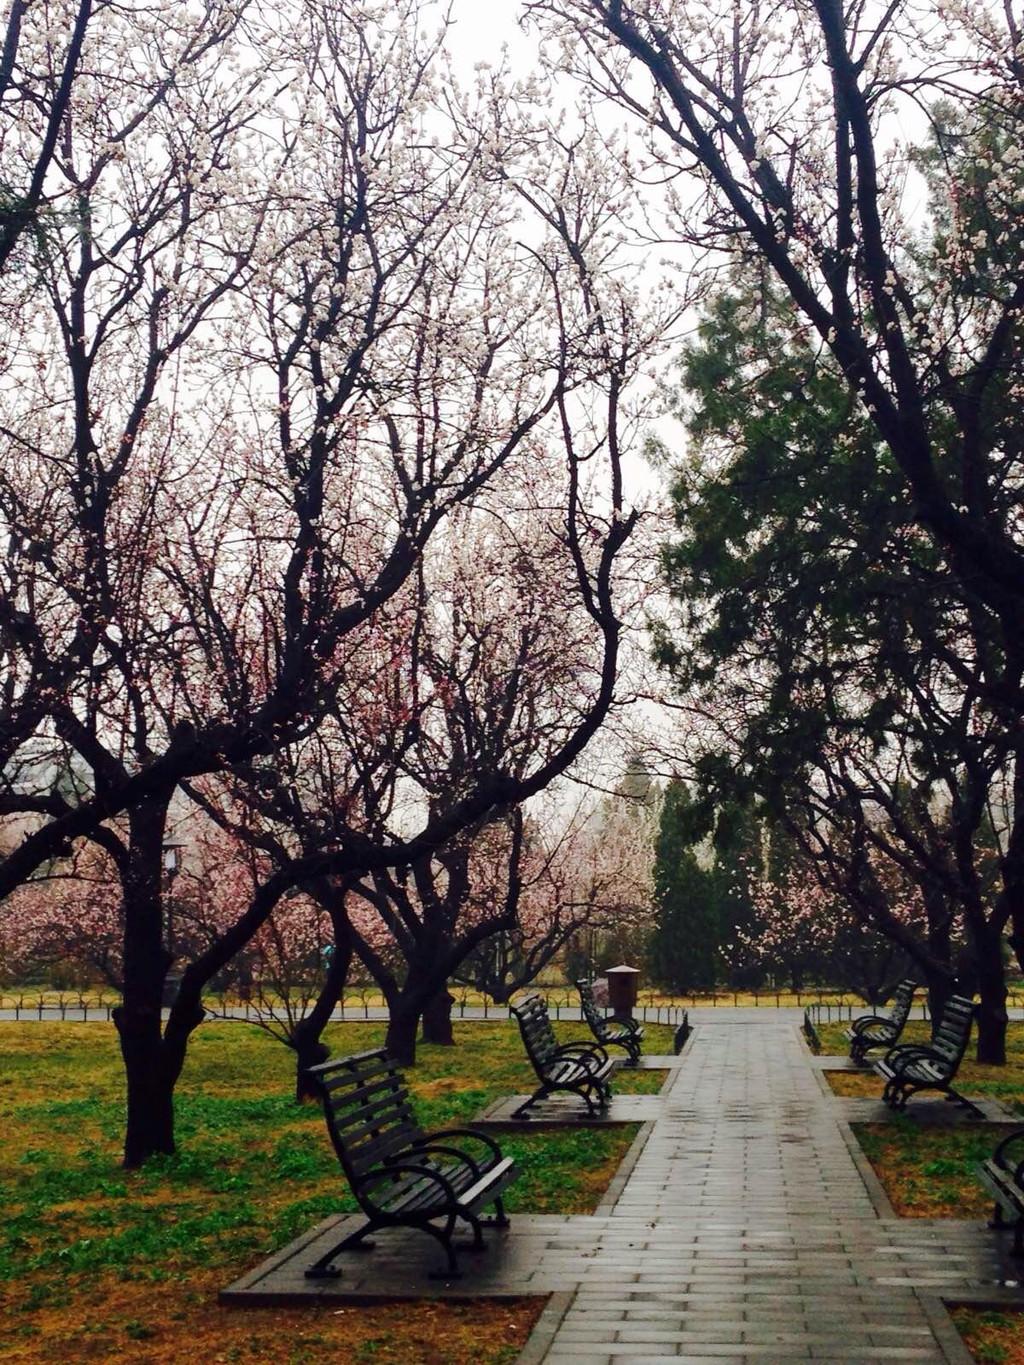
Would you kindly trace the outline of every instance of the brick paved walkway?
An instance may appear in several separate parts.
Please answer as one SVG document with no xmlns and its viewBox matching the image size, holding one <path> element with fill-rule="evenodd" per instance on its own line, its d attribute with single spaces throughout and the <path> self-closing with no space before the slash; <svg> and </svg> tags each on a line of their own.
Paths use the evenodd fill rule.
<svg viewBox="0 0 1024 1365">
<path fill-rule="evenodd" d="M 976 1223 L 895 1219 L 841 1116 L 844 1107 L 827 1092 L 793 1025 L 760 1017 L 755 1028 L 705 1022 L 699 1027 L 664 1096 L 663 1110 L 602 1231 L 602 1253 L 580 1269 L 580 1285 L 549 1345 L 535 1354 L 548 1365 L 639 1365 L 655 1361 L 787 1365 L 791 1362 L 944 1362 L 968 1360 L 937 1299 L 940 1292 L 993 1290 L 1008 1275 L 1020 1274 L 1003 1263 L 1003 1242 Z"/>
<path fill-rule="evenodd" d="M 941 1304 L 941 1297 L 1020 1302 L 1022 1267 L 1006 1257 L 1010 1235 L 996 1236 L 979 1221 L 896 1219 L 844 1116 L 873 1117 L 871 1102 L 837 1100 L 802 1041 L 796 1020 L 759 1011 L 756 1020 L 707 1011 L 659 1097 L 642 1098 L 642 1141 L 594 1216 L 515 1215 L 508 1233 L 489 1233 L 486 1252 L 468 1258 L 466 1279 L 443 1284 L 427 1276 L 439 1258 L 431 1240 L 405 1229 L 381 1233 L 372 1255 L 343 1254 L 341 1280 L 306 1281 L 303 1268 L 343 1234 L 344 1217 L 330 1218 L 231 1286 L 221 1297 L 232 1303 L 365 1302 L 374 1298 L 554 1295 L 521 1359 L 522 1365 L 641 1365 L 672 1360 L 677 1365 L 786 1365 L 809 1361 L 872 1365 L 901 1361 L 961 1365 L 970 1361 Z M 934 1110 L 952 1119 L 954 1109 L 939 1102 Z"/>
</svg>

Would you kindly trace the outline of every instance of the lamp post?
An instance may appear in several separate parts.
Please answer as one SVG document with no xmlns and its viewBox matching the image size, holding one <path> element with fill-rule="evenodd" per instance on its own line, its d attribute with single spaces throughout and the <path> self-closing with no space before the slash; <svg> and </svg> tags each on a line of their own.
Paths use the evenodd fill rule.
<svg viewBox="0 0 1024 1365">
<path fill-rule="evenodd" d="M 184 846 L 181 842 L 167 840 L 163 844 L 163 859 L 162 864 L 165 882 L 164 900 L 166 915 L 166 946 L 169 960 L 168 967 L 172 965 L 176 955 L 174 913 L 173 886 L 181 867 L 181 851 Z M 164 978 L 163 993 L 163 1005 L 168 1008 L 173 1004 L 180 982 L 180 974 L 168 971 Z"/>
<path fill-rule="evenodd" d="M 174 927 L 173 886 L 181 866 L 181 851 L 184 845 L 175 841 L 164 841 L 163 846 L 163 867 L 166 884 L 167 950 L 173 960 L 175 954 Z"/>
</svg>

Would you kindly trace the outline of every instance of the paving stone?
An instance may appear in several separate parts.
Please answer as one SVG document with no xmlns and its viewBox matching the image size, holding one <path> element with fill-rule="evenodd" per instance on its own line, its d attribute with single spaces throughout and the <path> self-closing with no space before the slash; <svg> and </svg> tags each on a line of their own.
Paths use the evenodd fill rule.
<svg viewBox="0 0 1024 1365">
<path fill-rule="evenodd" d="M 525 1359 L 547 1365 L 639 1365 L 656 1361 L 781 1365 L 815 1360 L 847 1365 L 908 1361 L 929 1365 L 964 1360 L 938 1296 L 1002 1295 L 1011 1298 L 1022 1271 L 1009 1255 L 1009 1235 L 995 1236 L 981 1222 L 897 1219 L 850 1134 L 849 1117 L 878 1112 L 872 1101 L 844 1101 L 832 1095 L 799 1035 L 797 1017 L 751 1010 L 749 1022 L 705 1009 L 681 1058 L 665 1061 L 666 1082 L 659 1096 L 618 1096 L 609 1121 L 643 1121 L 646 1126 L 596 1215 L 517 1216 L 508 1232 L 490 1235 L 485 1253 L 464 1256 L 465 1278 L 447 1283 L 429 1279 L 439 1253 L 431 1239 L 404 1228 L 379 1235 L 374 1252 L 342 1256 L 343 1279 L 310 1284 L 302 1269 L 342 1234 L 343 1218 L 329 1219 L 239 1281 L 223 1296 L 237 1302 L 363 1302 L 378 1298 L 465 1298 L 557 1293 L 560 1306 Z M 955 1106 L 921 1100 L 911 1113 L 925 1122 L 960 1120 Z M 580 1122 L 580 1106 L 574 1097 L 555 1097 L 545 1121 Z M 497 1112 L 508 1113 L 522 1098 L 509 1098 Z"/>
<path fill-rule="evenodd" d="M 845 1125 L 851 1106 L 823 1092 L 814 1071 L 823 1065 L 810 1058 L 792 1027 L 768 1025 L 762 1014 L 755 1030 L 704 1022 L 662 1094 L 661 1113 L 612 1210 L 613 1218 L 629 1219 L 629 1234 L 609 1248 L 629 1281 L 641 1280 L 646 1294 L 603 1300 L 589 1292 L 590 1267 L 581 1267 L 581 1288 L 553 1342 L 548 1359 L 555 1363 L 562 1343 L 588 1344 L 603 1354 L 616 1323 L 615 1338 L 635 1344 L 641 1353 L 613 1354 L 612 1361 L 732 1359 L 786 1361 L 943 1361 L 947 1358 L 914 1291 L 998 1282 L 1014 1273 L 1006 1263 L 1005 1246 L 978 1225 L 936 1220 L 913 1225 L 879 1217 L 877 1195 L 869 1189 Z M 927 1110 L 925 1121 L 959 1120 L 955 1108 L 940 1104 Z M 649 1222 L 641 1238 L 630 1235 L 643 1217 Z M 627 1324 L 611 1313 L 627 1304 Z M 659 1343 L 655 1353 L 642 1351 L 646 1341 Z"/>
</svg>

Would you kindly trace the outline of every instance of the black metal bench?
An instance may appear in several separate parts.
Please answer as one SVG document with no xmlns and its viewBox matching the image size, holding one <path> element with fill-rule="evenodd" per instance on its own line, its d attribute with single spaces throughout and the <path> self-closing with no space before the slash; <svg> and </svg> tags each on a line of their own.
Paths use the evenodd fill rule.
<svg viewBox="0 0 1024 1365">
<path fill-rule="evenodd" d="M 1004 1137 L 997 1146 L 992 1156 L 977 1168 L 977 1175 L 994 1196 L 995 1205 L 991 1228 L 1004 1228 L 1011 1225 L 1003 1216 L 1009 1213 L 1014 1232 L 1013 1256 L 1024 1256 L 1024 1129 L 1019 1129 Z"/>
<path fill-rule="evenodd" d="M 613 1045 L 622 1047 L 628 1055 L 630 1065 L 635 1065 L 640 1055 L 644 1029 L 634 1020 L 608 1020 L 601 1012 L 596 1003 L 592 983 L 582 979 L 574 982 L 580 995 L 582 1014 L 596 1040 L 605 1048 Z"/>
<path fill-rule="evenodd" d="M 969 1041 L 974 1014 L 974 1003 L 965 997 L 954 995 L 947 1001 L 929 1044 L 899 1044 L 889 1050 L 883 1059 L 873 1062 L 873 1070 L 885 1080 L 883 1099 L 894 1110 L 903 1110 L 910 1096 L 918 1091 L 931 1089 L 944 1092 L 947 1098 L 963 1106 L 976 1118 L 984 1117 L 978 1106 L 954 1089 L 953 1083 Z"/>
<path fill-rule="evenodd" d="M 483 1246 L 481 1210 L 493 1204 L 496 1214 L 490 1225 L 507 1226 L 501 1194 L 517 1173 L 512 1159 L 503 1156 L 496 1142 L 488 1135 L 473 1129 L 450 1129 L 425 1134 L 415 1118 L 403 1076 L 383 1049 L 327 1061 L 306 1071 L 321 1098 L 330 1137 L 353 1193 L 367 1219 L 365 1225 L 339 1242 L 304 1272 L 307 1278 L 335 1278 L 342 1273 L 330 1264 L 341 1250 L 371 1246 L 364 1240 L 372 1231 L 391 1226 L 412 1226 L 432 1235 L 445 1248 L 448 1264 L 440 1279 L 460 1277 L 452 1240 L 456 1221 L 461 1218 L 473 1227 L 475 1250 Z M 464 1139 L 480 1145 L 476 1151 L 464 1150 Z"/>
<path fill-rule="evenodd" d="M 520 1117 L 534 1104 L 552 1093 L 563 1091 L 574 1093 L 584 1100 L 591 1115 L 596 1115 L 610 1103 L 611 1093 L 608 1079 L 614 1065 L 603 1047 L 598 1043 L 575 1042 L 558 1045 L 551 1026 L 546 1003 L 539 995 L 532 995 L 509 1007 L 517 1020 L 527 1054 L 540 1083 L 532 1096 L 514 1111 L 513 1117 Z"/>
<path fill-rule="evenodd" d="M 850 1058 L 858 1063 L 864 1062 L 867 1052 L 883 1047 L 889 1048 L 896 1044 L 908 1020 L 917 986 L 916 982 L 908 978 L 900 981 L 895 988 L 888 1015 L 874 1013 L 862 1015 L 852 1021 L 844 1036 L 850 1041 Z"/>
</svg>

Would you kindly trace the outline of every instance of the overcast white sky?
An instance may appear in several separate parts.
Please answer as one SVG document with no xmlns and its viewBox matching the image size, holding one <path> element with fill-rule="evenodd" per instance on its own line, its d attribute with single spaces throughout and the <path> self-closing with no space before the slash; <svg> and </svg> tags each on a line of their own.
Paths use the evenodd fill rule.
<svg viewBox="0 0 1024 1365">
<path fill-rule="evenodd" d="M 498 59 L 502 44 L 507 42 L 517 68 L 525 71 L 534 58 L 536 43 L 533 35 L 524 35 L 517 21 L 521 8 L 519 0 L 452 0 L 453 23 L 451 50 L 459 65 L 471 69 L 475 62 L 483 60 L 494 61 Z"/>
</svg>

